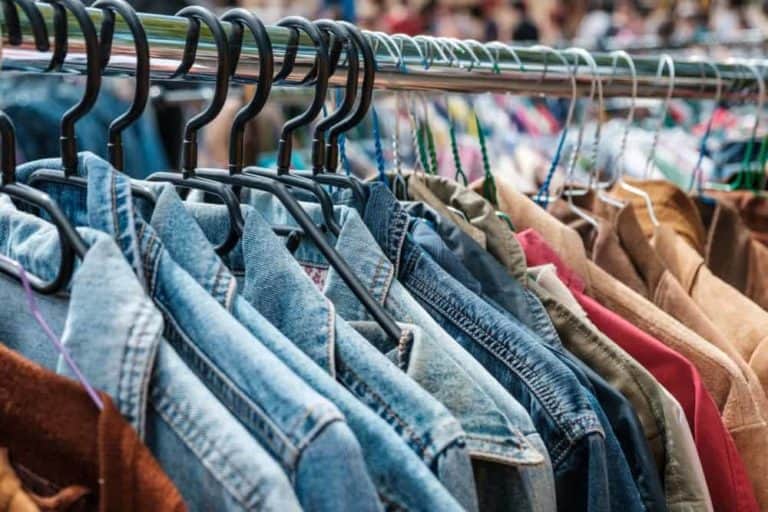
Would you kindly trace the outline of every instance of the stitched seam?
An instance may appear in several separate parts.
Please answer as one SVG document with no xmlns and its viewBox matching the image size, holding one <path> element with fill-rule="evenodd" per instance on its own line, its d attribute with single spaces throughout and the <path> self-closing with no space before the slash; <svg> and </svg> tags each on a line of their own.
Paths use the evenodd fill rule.
<svg viewBox="0 0 768 512">
<path fill-rule="evenodd" d="M 378 413 L 386 422 L 394 427 L 406 441 L 424 459 L 430 464 L 436 453 L 427 453 L 430 448 L 430 442 L 424 439 L 403 419 L 399 415 L 396 411 L 392 409 L 386 401 L 373 389 L 349 366 L 345 364 L 343 360 L 339 360 L 339 374 L 345 386 L 356 396 L 360 396 L 358 389 L 366 393 L 364 399 L 371 398 L 380 406 L 382 411 Z M 397 425 L 392 425 L 393 421 Z M 382 413 L 386 413 L 385 417 Z"/>
<path fill-rule="evenodd" d="M 329 364 L 329 372 L 332 377 L 336 379 L 337 370 L 336 365 L 336 344 L 335 321 L 335 316 L 336 316 L 334 304 L 329 300 L 324 298 L 328 309 L 327 322 L 328 337 L 326 345 L 327 347 L 327 353 Z"/>
<path fill-rule="evenodd" d="M 277 458 L 292 480 L 296 469 L 295 466 L 300 456 L 298 442 L 294 440 L 290 434 L 283 432 L 273 421 L 266 412 L 251 400 L 214 365 L 207 358 L 194 344 L 189 341 L 189 337 L 186 333 L 175 321 L 162 303 L 158 303 L 158 307 L 162 310 L 166 319 L 166 338 L 181 354 L 186 353 L 195 358 L 198 363 L 188 365 L 206 385 L 206 386 L 236 418 L 250 426 L 249 430 L 256 430 L 270 451 L 276 452 Z M 268 441 L 272 439 L 277 440 L 278 447 Z M 200 367 L 203 366 L 208 375 L 204 375 Z M 259 421 L 253 421 L 254 415 Z M 262 428 L 256 423 L 263 423 Z M 218 382 L 212 383 L 212 378 Z"/>
<path fill-rule="evenodd" d="M 196 449 L 201 439 L 210 451 L 216 454 L 228 471 L 239 478 L 247 480 L 248 476 L 246 472 L 240 472 L 230 461 L 229 457 L 221 451 L 214 440 L 207 436 L 204 429 L 200 427 L 193 417 L 183 411 L 179 406 L 174 403 L 172 398 L 160 390 L 158 386 L 154 386 L 152 394 L 152 407 L 167 424 L 174 426 L 178 424 L 175 420 L 180 419 L 185 431 L 180 431 L 173 427 L 173 431 L 181 440 L 197 457 L 210 474 L 223 488 L 227 489 L 231 496 L 246 509 L 257 507 L 264 499 L 258 482 L 251 482 L 247 484 L 252 490 L 239 489 L 245 485 L 240 483 L 231 483 L 212 467 L 207 457 L 203 457 L 202 450 Z M 195 444 L 192 440 L 199 441 Z"/>
<path fill-rule="evenodd" d="M 150 376 L 150 372 L 137 371 L 141 365 L 142 359 L 147 362 L 150 368 L 154 350 L 152 346 L 148 346 L 144 341 L 150 334 L 149 327 L 151 323 L 152 313 L 151 307 L 147 301 L 143 301 L 134 317 L 130 331 L 125 341 L 125 355 L 129 368 L 128 375 L 122 374 L 119 380 L 118 397 L 122 398 L 124 393 L 123 382 L 127 380 L 127 387 L 126 402 L 130 402 L 130 408 L 133 413 L 137 429 L 142 439 L 144 434 L 144 411 L 142 405 L 146 397 L 148 384 Z M 136 377 L 142 378 L 139 384 L 139 403 L 135 403 L 136 397 L 131 396 L 134 388 Z M 148 358 L 142 358 L 143 352 L 151 351 Z"/>
<path fill-rule="evenodd" d="M 664 422 L 661 418 L 666 418 L 663 408 L 657 407 L 647 391 L 645 384 L 640 381 L 631 366 L 627 364 L 620 358 L 606 347 L 599 336 L 595 335 L 584 323 L 573 315 L 563 306 L 557 303 L 552 304 L 559 314 L 565 316 L 569 327 L 587 338 L 588 342 L 593 347 L 609 359 L 614 364 L 618 367 L 623 370 L 624 374 L 636 387 L 653 413 L 653 418 L 661 438 L 664 448 L 665 460 L 668 464 L 671 459 L 670 452 L 666 449 L 669 445 L 669 440 Z"/>
<path fill-rule="evenodd" d="M 526 387 L 537 400 L 544 405 L 543 409 L 554 424 L 565 434 L 567 439 L 561 439 L 552 451 L 558 455 L 552 454 L 553 461 L 561 462 L 561 457 L 565 458 L 565 453 L 560 454 L 559 451 L 571 446 L 583 436 L 589 434 L 588 430 L 593 429 L 598 432 L 602 431 L 596 427 L 595 421 L 586 418 L 573 420 L 561 421 L 552 409 L 560 410 L 555 390 L 550 391 L 535 389 L 530 380 L 535 380 L 533 374 L 525 363 L 512 351 L 505 347 L 503 343 L 483 328 L 470 320 L 446 298 L 440 299 L 445 308 L 439 307 L 429 294 L 428 286 L 417 278 L 411 276 L 410 278 L 415 293 L 437 310 L 446 310 L 446 317 L 466 334 L 475 340 L 480 342 L 482 347 L 493 355 L 505 366 L 520 378 Z M 505 354 L 522 366 L 520 370 L 506 360 Z M 581 429 L 586 431 L 580 434 L 575 431 Z"/>
</svg>

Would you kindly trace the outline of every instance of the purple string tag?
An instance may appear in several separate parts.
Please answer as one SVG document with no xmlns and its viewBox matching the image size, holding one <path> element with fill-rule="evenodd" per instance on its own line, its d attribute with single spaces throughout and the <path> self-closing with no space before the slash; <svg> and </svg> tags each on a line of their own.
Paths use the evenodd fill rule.
<svg viewBox="0 0 768 512">
<path fill-rule="evenodd" d="M 19 269 L 19 276 L 24 289 L 30 311 L 37 322 L 62 356 L 70 369 L 81 383 L 92 400 L 101 411 L 104 407 L 101 398 L 82 373 L 64 345 L 54 333 L 45 320 L 37 305 L 27 273 L 22 265 L 1 255 L 0 256 L 3 260 L 7 261 L 15 266 Z"/>
</svg>

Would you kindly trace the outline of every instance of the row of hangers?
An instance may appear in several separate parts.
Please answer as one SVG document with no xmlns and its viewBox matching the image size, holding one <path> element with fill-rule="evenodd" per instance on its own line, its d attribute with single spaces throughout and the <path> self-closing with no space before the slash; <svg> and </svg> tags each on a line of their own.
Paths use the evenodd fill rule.
<svg viewBox="0 0 768 512">
<path fill-rule="evenodd" d="M 478 64 L 480 51 L 496 66 L 500 50 L 515 56 L 514 49 L 501 43 L 483 44 L 473 41 L 373 33 L 368 37 L 350 23 L 327 20 L 310 21 L 296 16 L 285 17 L 277 25 L 290 29 L 293 39 L 280 70 L 275 74 L 272 47 L 263 23 L 252 12 L 234 8 L 218 18 L 205 8 L 193 5 L 176 14 L 189 20 L 182 62 L 173 77 L 184 77 L 194 65 L 202 23 L 213 33 L 218 55 L 214 94 L 206 109 L 189 120 L 184 129 L 181 169 L 155 172 L 147 180 L 170 183 L 181 189 L 198 190 L 217 199 L 230 213 L 228 237 L 216 248 L 220 256 L 229 253 L 241 239 L 244 223 L 238 201 L 241 189 L 254 189 L 274 194 L 296 220 L 300 230 L 276 227 L 276 231 L 310 238 L 386 333 L 397 341 L 401 336 L 400 328 L 382 306 L 374 299 L 340 255 L 326 240 L 325 231 L 338 236 L 340 229 L 334 215 L 333 202 L 323 184 L 350 190 L 364 209 L 366 193 L 358 179 L 337 173 L 340 137 L 362 121 L 371 107 L 376 69 L 375 52 L 380 44 L 403 66 L 403 45 L 410 41 L 427 69 L 436 55 L 456 63 L 455 50 L 467 51 Z M 60 71 L 67 54 L 67 12 L 75 16 L 84 37 L 87 57 L 85 92 L 79 103 L 64 114 L 60 126 L 62 171 L 42 170 L 35 172 L 26 185 L 15 182 L 15 133 L 11 120 L 0 111 L 0 172 L 0 192 L 45 211 L 58 230 L 61 240 L 61 263 L 56 277 L 50 283 L 29 275 L 32 288 L 43 294 L 54 294 L 68 286 L 78 260 L 83 258 L 88 247 L 55 203 L 39 189 L 47 183 L 84 188 L 87 181 L 76 175 L 77 157 L 76 124 L 93 106 L 99 94 L 102 72 L 110 58 L 116 15 L 120 14 L 132 32 L 136 52 L 135 91 L 131 107 L 109 125 L 108 159 L 117 170 L 123 169 L 122 132 L 141 117 L 150 96 L 150 53 L 146 34 L 136 11 L 123 0 L 99 0 L 92 5 L 105 13 L 99 33 L 79 0 L 43 0 L 54 7 L 54 45 L 51 51 L 46 24 L 32 0 L 2 0 L 10 45 L 19 45 L 22 39 L 16 4 L 29 19 L 37 50 L 53 53 L 47 71 Z M 314 88 L 311 104 L 302 114 L 285 122 L 280 135 L 276 169 L 248 166 L 244 160 L 244 136 L 246 124 L 259 114 L 268 101 L 272 85 L 282 83 L 292 72 L 299 32 L 307 33 L 317 51 L 313 69 L 301 83 Z M 199 168 L 197 134 L 221 112 L 240 58 L 245 29 L 253 35 L 259 54 L 259 80 L 252 100 L 236 114 L 230 132 L 228 169 Z M 550 55 L 561 61 L 569 76 L 572 92 L 567 117 L 547 179 L 536 199 L 544 206 L 564 197 L 576 214 L 592 222 L 597 222 L 574 205 L 573 197 L 585 191 L 566 185 L 554 196 L 549 193 L 551 178 L 560 161 L 564 140 L 573 120 L 578 92 L 575 75 L 582 60 L 593 70 L 588 100 L 591 105 L 596 93 L 602 111 L 602 84 L 594 58 L 585 50 L 574 48 L 559 52 L 544 46 L 533 47 L 547 55 L 541 77 L 546 76 Z M 316 120 L 323 109 L 331 76 L 338 70 L 343 52 L 346 57 L 346 79 L 339 107 L 315 126 L 311 147 L 311 172 L 291 171 L 292 133 Z M 624 180 L 623 154 L 634 115 L 637 83 L 634 61 L 625 51 L 612 52 L 614 73 L 619 60 L 625 60 L 633 78 L 632 99 L 621 144 L 621 157 L 611 180 L 600 182 L 592 155 L 587 190 L 597 190 L 600 200 L 617 201 L 604 192 L 615 184 L 644 197 L 656 222 L 649 196 Z M 674 88 L 674 62 L 669 55 L 662 56 L 657 74 L 660 78 L 666 70 L 670 80 L 645 173 L 650 170 L 658 138 Z M 313 194 L 322 208 L 323 225 L 316 225 L 291 191 L 298 188 Z M 743 65 L 758 78 L 760 97 L 753 132 L 756 136 L 765 90 L 762 75 L 753 63 Z M 567 177 L 572 179 L 582 143 L 584 122 L 582 118 L 576 145 L 566 168 Z M 152 191 L 135 181 L 131 189 L 136 198 L 154 204 L 156 200 Z M 20 279 L 19 267 L 0 260 L 0 271 Z M 403 187 L 395 136 L 393 143 L 398 177 L 392 187 Z M 722 94 L 722 80 L 716 65 L 710 63 L 718 79 L 716 102 Z M 600 116 L 593 149 L 596 154 L 600 136 Z M 232 24 L 229 36 L 225 30 L 222 21 Z M 488 168 L 485 180 L 493 180 Z M 424 42 L 426 51 L 417 43 Z"/>
<path fill-rule="evenodd" d="M 322 184 L 350 189 L 364 206 L 366 192 L 355 178 L 336 174 L 339 136 L 362 121 L 371 103 L 376 68 L 374 54 L 369 42 L 355 26 L 347 22 L 326 20 L 311 22 L 295 15 L 279 20 L 278 25 L 290 29 L 296 42 L 301 30 L 309 36 L 317 50 L 314 68 L 303 82 L 314 87 L 314 98 L 306 111 L 284 123 L 279 142 L 277 169 L 270 169 L 247 166 L 244 160 L 244 134 L 246 124 L 258 115 L 266 103 L 272 86 L 290 75 L 296 50 L 285 55 L 282 67 L 272 79 L 260 79 L 252 100 L 238 112 L 231 128 L 228 169 L 202 169 L 197 164 L 197 137 L 199 130 L 215 119 L 223 108 L 242 48 L 243 34 L 246 29 L 254 36 L 259 53 L 260 77 L 273 77 L 274 65 L 271 44 L 264 25 L 253 13 L 243 9 L 233 9 L 218 18 L 209 10 L 198 6 L 189 6 L 175 14 L 189 19 L 183 59 L 173 78 L 182 77 L 194 66 L 201 23 L 209 28 L 216 43 L 218 62 L 213 96 L 207 108 L 187 122 L 184 129 L 181 169 L 151 173 L 147 181 L 170 183 L 179 188 L 197 190 L 214 197 L 227 207 L 230 217 L 229 234 L 216 250 L 220 255 L 230 252 L 240 240 L 244 224 L 238 197 L 239 190 L 245 188 L 268 192 L 277 197 L 299 224 L 302 236 L 310 238 L 389 337 L 399 341 L 403 334 L 396 322 L 373 297 L 344 260 L 325 238 L 325 230 L 338 236 L 340 229 L 334 217 L 333 202 Z M 136 85 L 133 101 L 128 111 L 112 122 L 109 128 L 109 160 L 116 169 L 122 169 L 121 133 L 141 116 L 147 104 L 150 88 L 150 55 L 146 33 L 134 9 L 123 0 L 99 0 L 92 6 L 104 10 L 105 20 L 98 35 L 84 5 L 77 0 L 44 0 L 54 6 L 54 44 L 49 71 L 60 71 L 66 57 L 67 40 L 66 17 L 68 12 L 76 19 L 85 40 L 86 66 L 85 92 L 81 100 L 63 115 L 60 126 L 62 170 L 41 170 L 32 174 L 28 184 L 16 183 L 15 130 L 9 117 L 0 111 L 0 172 L 0 192 L 46 212 L 58 231 L 61 242 L 61 261 L 56 277 L 47 282 L 34 275 L 27 276 L 31 287 L 40 294 L 54 294 L 64 289 L 70 281 L 78 259 L 84 258 L 88 246 L 54 201 L 39 189 L 49 183 L 85 189 L 87 181 L 76 174 L 78 160 L 75 126 L 92 108 L 99 94 L 102 70 L 109 61 L 115 17 L 118 13 L 131 29 L 136 51 Z M 344 102 L 314 130 L 312 151 L 313 170 L 307 173 L 291 172 L 292 133 L 310 124 L 322 111 L 331 76 L 338 66 L 342 50 L 346 51 L 348 71 Z M 4 0 L 3 6 L 11 44 L 21 44 L 20 25 L 15 5 L 19 5 L 30 22 L 38 51 L 50 51 L 47 28 L 32 0 Z M 291 192 L 291 188 L 299 188 L 314 194 L 322 206 L 324 224 L 318 227 Z M 131 188 L 136 197 L 154 204 L 156 199 L 151 190 L 135 182 Z M 16 265 L 0 259 L 0 271 L 19 280 L 23 271 Z M 232 34 L 228 38 L 221 21 L 232 23 Z M 357 86 L 362 65 L 362 87 Z"/>
</svg>

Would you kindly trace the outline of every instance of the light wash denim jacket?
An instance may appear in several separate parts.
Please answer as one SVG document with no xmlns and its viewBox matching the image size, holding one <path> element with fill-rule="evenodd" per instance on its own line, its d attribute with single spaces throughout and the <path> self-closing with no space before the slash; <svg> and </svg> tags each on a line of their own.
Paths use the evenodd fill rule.
<svg viewBox="0 0 768 512">
<path fill-rule="evenodd" d="M 384 416 L 389 423 L 375 414 L 335 379 L 340 378 L 333 351 L 314 350 L 312 359 L 267 321 L 245 298 L 258 295 L 277 298 L 284 294 L 287 284 L 276 278 L 263 280 L 251 274 L 251 286 L 233 294 L 224 292 L 235 286 L 236 275 L 225 266 L 200 228 L 198 222 L 216 239 L 226 231 L 229 215 L 222 206 L 182 203 L 174 192 L 166 188 L 159 195 L 151 223 L 174 259 L 182 266 L 221 304 L 283 361 L 316 390 L 339 407 L 361 444 L 368 468 L 382 500 L 390 510 L 447 510 L 459 507 L 423 462 L 405 443 L 413 435 L 408 429 L 398 429 L 393 415 Z M 242 269 L 243 250 L 248 261 L 265 261 L 264 269 L 280 274 L 274 268 L 291 258 L 265 221 L 251 208 L 244 206 L 243 213 L 245 221 L 244 240 L 226 259 L 239 262 L 237 268 Z M 287 309 L 285 319 L 299 323 L 294 328 L 299 329 L 306 324 L 307 330 L 317 323 L 311 319 L 307 305 L 294 302 L 295 310 Z"/>
<path fill-rule="evenodd" d="M 379 510 L 379 505 L 375 489 L 367 473 L 359 445 L 337 408 L 310 388 L 244 328 L 172 260 L 151 227 L 135 214 L 128 177 L 117 172 L 106 162 L 89 152 L 80 155 L 78 173 L 88 178 L 87 199 L 82 190 L 50 184 L 46 189 L 75 223 L 98 229 L 111 235 L 163 314 L 165 322 L 165 337 L 208 388 L 259 441 L 283 468 L 293 484 L 302 507 L 314 510 Z M 17 178 L 23 183 L 35 169 L 58 167 L 61 161 L 49 160 L 23 165 L 17 171 Z"/>
<path fill-rule="evenodd" d="M 248 213 L 243 245 L 247 252 L 243 255 L 236 250 L 229 258 L 231 268 L 245 269 L 246 277 L 242 291 L 243 296 L 272 323 L 314 360 L 332 374 L 361 401 L 387 421 L 408 445 L 439 478 L 444 485 L 464 508 L 471 510 L 478 509 L 470 458 L 466 448 L 466 439 L 460 424 L 444 406 L 406 376 L 336 313 L 335 305 L 322 295 L 306 272 L 302 269 L 258 212 Z M 201 213 L 211 209 L 201 205 L 196 208 L 190 205 L 191 210 L 197 214 L 199 223 L 214 241 L 222 235 L 223 218 Z M 303 311 L 304 315 L 296 316 L 295 311 Z"/>
<path fill-rule="evenodd" d="M 444 347 L 449 344 L 460 349 L 439 327 L 425 318 L 427 314 L 395 279 L 393 265 L 380 250 L 355 210 L 341 206 L 336 208 L 336 216 L 341 228 L 338 239 L 328 239 L 346 259 L 377 301 L 384 305 L 397 320 L 425 326 L 438 336 L 428 334 L 422 329 L 421 336 L 406 346 L 397 346 L 383 335 L 360 302 L 310 241 L 304 239 L 293 254 L 306 267 L 323 271 L 323 291 L 336 305 L 337 311 L 381 350 L 388 353 L 405 371 L 451 410 L 461 422 L 467 434 L 467 441 L 473 460 L 481 509 L 509 507 L 512 503 L 524 510 L 553 510 L 555 506 L 554 478 L 543 444 L 531 425 L 533 444 L 514 425 L 466 369 L 467 361 L 473 361 L 468 354 L 453 354 Z M 249 201 L 267 216 L 272 224 L 288 225 L 295 224 L 285 209 L 270 196 L 252 192 Z M 304 207 L 317 223 L 322 221 L 322 213 L 316 204 L 305 203 Z M 516 410 L 515 415 L 527 418 L 527 413 Z M 486 374 L 480 378 L 493 379 Z"/>
<path fill-rule="evenodd" d="M 301 510 L 290 483 L 282 469 L 184 364 L 171 346 L 162 338 L 163 320 L 115 242 L 107 235 L 88 228 L 79 228 L 90 249 L 73 276 L 70 289 L 55 296 L 36 296 L 36 302 L 44 318 L 55 333 L 60 333 L 64 345 L 90 383 L 112 396 L 120 411 L 133 426 L 178 488 L 191 510 L 251 511 L 255 509 L 276 511 Z M 0 195 L 0 254 L 21 262 L 28 272 L 45 279 L 52 278 L 58 268 L 60 250 L 57 229 L 44 220 L 17 210 L 7 196 Z M 7 277 L 0 275 L 0 340 L 9 347 L 52 370 L 68 375 L 71 371 L 33 319 L 21 284 Z"/>
</svg>

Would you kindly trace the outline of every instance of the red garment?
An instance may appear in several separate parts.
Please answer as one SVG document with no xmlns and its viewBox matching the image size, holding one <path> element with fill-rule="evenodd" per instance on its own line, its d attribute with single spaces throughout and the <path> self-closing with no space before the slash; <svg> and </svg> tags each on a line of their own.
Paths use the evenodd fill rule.
<svg viewBox="0 0 768 512">
<path fill-rule="evenodd" d="M 626 351 L 649 371 L 681 404 L 691 428 L 713 503 L 715 511 L 758 511 L 759 507 L 744 466 L 731 436 L 724 426 L 715 403 L 703 385 L 698 371 L 690 361 L 585 294 L 584 281 L 564 263 L 538 232 L 528 229 L 516 235 L 525 252 L 529 265 L 536 266 L 551 263 L 557 268 L 558 276 L 569 289 L 597 328 Z"/>
</svg>

